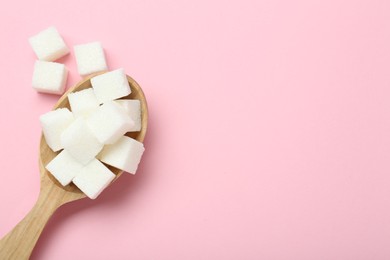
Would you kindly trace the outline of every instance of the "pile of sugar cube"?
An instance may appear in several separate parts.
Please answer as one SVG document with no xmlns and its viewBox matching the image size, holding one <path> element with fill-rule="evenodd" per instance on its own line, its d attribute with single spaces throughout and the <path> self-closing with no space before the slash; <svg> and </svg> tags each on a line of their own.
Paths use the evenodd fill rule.
<svg viewBox="0 0 390 260">
<path fill-rule="evenodd" d="M 66 84 L 68 72 L 65 65 L 54 61 L 68 54 L 70 51 L 63 39 L 55 27 L 52 26 L 29 38 L 29 42 L 38 59 L 35 63 L 32 82 L 32 86 L 39 92 L 62 95 L 64 91 Z M 76 59 L 78 73 L 82 76 L 85 76 L 97 72 L 105 71 L 108 70 L 103 49 L 100 42 L 90 42 L 92 43 L 82 44 L 74 46 L 74 52 Z"/>
<path fill-rule="evenodd" d="M 64 187 L 72 182 L 91 199 L 95 199 L 112 181 L 115 177 L 114 173 L 107 168 L 105 164 L 112 166 L 126 172 L 135 174 L 144 150 L 143 144 L 132 138 L 126 136 L 126 132 L 136 132 L 141 130 L 141 104 L 139 100 L 127 99 L 120 99 L 130 94 L 131 90 L 124 69 L 117 69 L 91 78 L 92 87 L 77 92 L 69 93 L 68 98 L 71 110 L 64 108 L 60 108 L 42 115 L 40 121 L 46 142 L 54 152 L 59 152 L 55 158 L 45 166 L 46 168 Z M 39 60 L 35 64 L 33 76 L 33 87 L 42 92 L 59 94 L 63 93 L 65 86 L 67 71 L 63 64 L 52 62 L 70 51 L 55 28 L 51 27 L 28 39 Z M 84 75 L 107 70 L 103 49 L 98 42 L 75 46 L 75 53 L 79 74 Z"/>
</svg>

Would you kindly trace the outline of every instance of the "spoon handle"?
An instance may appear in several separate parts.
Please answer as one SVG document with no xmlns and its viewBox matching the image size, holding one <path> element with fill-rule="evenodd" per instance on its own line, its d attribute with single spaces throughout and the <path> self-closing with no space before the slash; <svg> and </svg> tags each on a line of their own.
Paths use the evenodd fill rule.
<svg viewBox="0 0 390 260">
<path fill-rule="evenodd" d="M 42 185 L 44 183 L 41 183 L 41 188 L 40 194 L 36 203 L 29 213 L 6 235 L 0 240 L 0 259 L 9 260 L 20 260 L 29 259 L 37 241 L 47 222 L 58 207 L 67 202 L 63 195 L 66 194 L 54 185 Z"/>
</svg>

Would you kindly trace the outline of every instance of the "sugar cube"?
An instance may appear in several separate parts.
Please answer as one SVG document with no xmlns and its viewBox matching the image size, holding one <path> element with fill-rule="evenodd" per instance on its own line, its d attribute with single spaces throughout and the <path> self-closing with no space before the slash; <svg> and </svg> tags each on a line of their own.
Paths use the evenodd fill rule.
<svg viewBox="0 0 390 260">
<path fill-rule="evenodd" d="M 46 164 L 46 169 L 64 186 L 68 185 L 73 179 L 81 170 L 84 166 L 76 160 L 65 150 L 62 150 L 47 166 Z"/>
<path fill-rule="evenodd" d="M 53 111 L 51 111 L 40 116 L 40 121 L 42 128 L 43 134 L 48 145 L 54 152 L 61 150 L 63 147 L 61 143 L 61 136 L 65 129 L 73 122 L 74 118 L 72 113 L 66 108 L 60 108 Z"/>
<path fill-rule="evenodd" d="M 74 46 L 74 51 L 76 59 L 77 67 L 79 74 L 83 76 L 93 73 L 107 70 L 107 67 L 105 58 L 104 51 L 99 41 L 90 43 L 79 45 Z"/>
<path fill-rule="evenodd" d="M 89 127 L 93 133 L 99 141 L 104 144 L 110 144 L 114 143 L 123 135 L 131 129 L 134 125 L 133 120 L 129 117 L 124 109 L 113 101 L 105 103 L 98 108 L 87 117 L 86 121 Z"/>
<path fill-rule="evenodd" d="M 91 161 L 100 151 L 103 147 L 103 144 L 98 141 L 98 140 L 91 131 L 82 117 L 79 117 L 62 133 L 61 138 L 61 142 L 64 149 L 68 151 L 70 155 L 74 157 L 78 161 L 82 164 L 85 165 Z"/>
<path fill-rule="evenodd" d="M 91 84 L 95 92 L 97 98 L 100 103 L 103 103 L 108 101 L 113 100 L 129 95 L 131 91 L 128 81 L 123 69 L 118 69 L 113 71 L 102 74 L 92 78 L 91 80 Z"/>
<path fill-rule="evenodd" d="M 107 164 L 135 175 L 136 172 L 143 153 L 145 149 L 142 143 L 137 141 L 136 140 L 126 136 L 122 136 L 117 142 L 111 145 L 106 145 L 96 158 L 100 159 L 103 162 Z"/>
<path fill-rule="evenodd" d="M 106 166 L 96 159 L 94 159 L 89 163 L 87 164 L 73 180 L 73 183 L 91 199 L 95 199 L 111 182 L 115 177 L 115 176 Z"/>
<path fill-rule="evenodd" d="M 77 92 L 71 93 L 68 94 L 68 98 L 70 105 L 72 111 L 76 117 L 80 116 L 84 116 L 84 117 L 88 116 L 91 112 L 95 110 L 99 107 L 99 103 L 92 88 L 88 88 Z"/>
<path fill-rule="evenodd" d="M 34 68 L 32 80 L 32 84 L 33 88 L 40 92 L 54 94 L 62 94 L 64 91 L 68 73 L 65 65 L 59 63 L 53 62 L 41 61 L 37 60 L 34 65 Z"/>
<path fill-rule="evenodd" d="M 49 61 L 53 61 L 69 53 L 69 50 L 62 38 L 54 26 L 48 28 L 29 38 L 29 42 L 33 50 L 37 56 L 39 60 Z"/>
<path fill-rule="evenodd" d="M 115 102 L 121 105 L 126 111 L 130 117 L 134 122 L 134 126 L 128 131 L 131 132 L 136 132 L 141 130 L 141 104 L 139 100 L 125 99 L 121 100 L 116 100 Z"/>
</svg>

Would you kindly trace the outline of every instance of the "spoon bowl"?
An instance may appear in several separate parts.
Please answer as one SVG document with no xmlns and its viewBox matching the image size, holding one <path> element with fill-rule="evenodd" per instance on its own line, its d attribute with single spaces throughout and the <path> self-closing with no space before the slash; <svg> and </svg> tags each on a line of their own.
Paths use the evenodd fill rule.
<svg viewBox="0 0 390 260">
<path fill-rule="evenodd" d="M 136 81 L 129 76 L 127 76 L 128 81 L 131 89 L 131 94 L 121 99 L 136 99 L 140 100 L 141 104 L 141 130 L 138 132 L 129 132 L 125 135 L 133 138 L 140 142 L 144 140 L 147 128 L 148 113 L 146 99 L 143 92 L 141 88 Z M 64 187 L 44 168 L 59 152 L 54 152 L 49 148 L 43 135 L 42 134 L 40 144 L 40 157 L 39 155 L 41 178 L 42 174 L 47 175 L 52 180 L 54 184 L 67 191 L 80 195 L 80 198 L 84 198 L 85 194 L 81 191 L 72 183 Z M 53 109 L 54 110 L 58 108 L 68 108 L 70 111 L 70 105 L 67 97 L 69 93 L 70 93 L 93 87 L 91 85 L 90 79 L 103 73 L 96 73 L 84 79 L 77 84 L 72 88 L 69 89 L 58 101 L 55 105 Z M 114 181 L 124 172 L 109 165 L 105 164 L 116 176 Z"/>
<path fill-rule="evenodd" d="M 9 233 L 0 240 L 0 259 L 17 259 L 19 260 L 28 259 L 45 225 L 55 210 L 66 203 L 80 199 L 85 198 L 85 194 L 81 191 L 72 183 L 64 187 L 47 171 L 45 167 L 59 152 L 54 152 L 49 148 L 43 135 L 41 137 L 39 155 L 40 181 L 40 191 L 38 199 L 35 205 L 22 221 L 17 224 Z M 148 112 L 146 99 L 142 90 L 136 81 L 129 76 L 127 77 L 131 90 L 131 94 L 122 99 L 138 99 L 141 103 L 141 130 L 138 132 L 132 132 L 125 134 L 141 142 L 144 140 L 147 128 Z M 86 89 L 91 87 L 90 79 L 103 73 L 96 73 L 82 80 L 64 94 L 55 105 L 53 109 L 62 108 L 70 108 L 69 102 L 67 97 L 69 93 Z M 108 165 L 106 165 L 116 176 L 113 181 L 117 180 L 123 171 Z"/>
</svg>

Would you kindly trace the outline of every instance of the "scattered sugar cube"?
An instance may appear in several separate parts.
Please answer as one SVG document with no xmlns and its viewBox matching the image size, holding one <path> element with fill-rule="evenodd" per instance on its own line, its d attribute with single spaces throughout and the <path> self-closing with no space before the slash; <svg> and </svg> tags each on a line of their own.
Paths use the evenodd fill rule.
<svg viewBox="0 0 390 260">
<path fill-rule="evenodd" d="M 76 59 L 77 67 L 79 74 L 83 76 L 90 74 L 107 70 L 107 67 L 105 58 L 104 51 L 99 41 L 90 43 L 79 45 L 74 46 L 74 51 Z"/>
<path fill-rule="evenodd" d="M 81 170 L 84 166 L 76 160 L 65 150 L 62 150 L 46 167 L 46 169 L 64 186 L 68 185 L 73 179 Z"/>
<path fill-rule="evenodd" d="M 62 133 L 61 138 L 61 142 L 64 149 L 68 151 L 70 155 L 74 157 L 78 161 L 82 164 L 85 165 L 91 161 L 100 151 L 103 147 L 103 144 L 98 141 L 98 140 L 91 131 L 83 118 L 79 117 Z"/>
<path fill-rule="evenodd" d="M 33 88 L 40 92 L 54 94 L 61 94 L 64 92 L 67 79 L 68 72 L 64 64 L 57 63 L 53 62 L 41 61 L 37 60 L 34 65 L 34 68 L 32 80 L 32 84 Z"/>
<path fill-rule="evenodd" d="M 119 104 L 124 108 L 130 117 L 134 122 L 134 126 L 128 131 L 131 132 L 136 132 L 141 130 L 141 104 L 139 100 L 123 99 L 125 100 L 120 100 L 114 101 Z"/>
<path fill-rule="evenodd" d="M 54 26 L 48 28 L 29 38 L 29 42 L 33 50 L 37 56 L 39 60 L 49 61 L 53 61 L 69 53 L 69 50 L 62 38 Z"/>
<path fill-rule="evenodd" d="M 103 162 L 107 164 L 115 167 L 121 170 L 134 174 L 136 173 L 137 169 L 143 153 L 145 149 L 142 143 L 137 141 L 136 140 L 126 136 L 122 136 L 115 144 L 110 145 L 106 145 L 96 158 L 100 159 Z"/>
<path fill-rule="evenodd" d="M 89 163 L 87 164 L 73 180 L 73 182 L 80 190 L 86 194 L 89 198 L 94 199 L 108 186 L 115 177 L 115 176 L 106 166 L 96 159 L 94 159 Z"/>
<path fill-rule="evenodd" d="M 134 126 L 134 121 L 129 117 L 124 109 L 113 101 L 105 103 L 98 108 L 87 117 L 86 121 L 89 127 L 93 133 L 100 142 L 104 144 L 110 144 L 114 143 Z"/>
<path fill-rule="evenodd" d="M 66 108 L 61 108 L 51 111 L 40 116 L 40 121 L 46 142 L 51 149 L 55 152 L 61 150 L 63 147 L 61 143 L 61 136 L 64 130 L 73 122 L 74 118 L 72 113 Z"/>
<path fill-rule="evenodd" d="M 95 92 L 97 98 L 100 103 L 103 103 L 108 101 L 113 100 L 129 95 L 131 91 L 128 81 L 123 69 L 119 69 L 113 71 L 102 74 L 92 78 L 91 80 L 91 84 Z"/>
<path fill-rule="evenodd" d="M 99 103 L 92 88 L 88 88 L 77 92 L 71 93 L 68 94 L 68 98 L 70 105 L 72 111 L 76 117 L 80 116 L 84 116 L 84 117 L 88 116 L 88 115 L 99 107 Z"/>
</svg>

